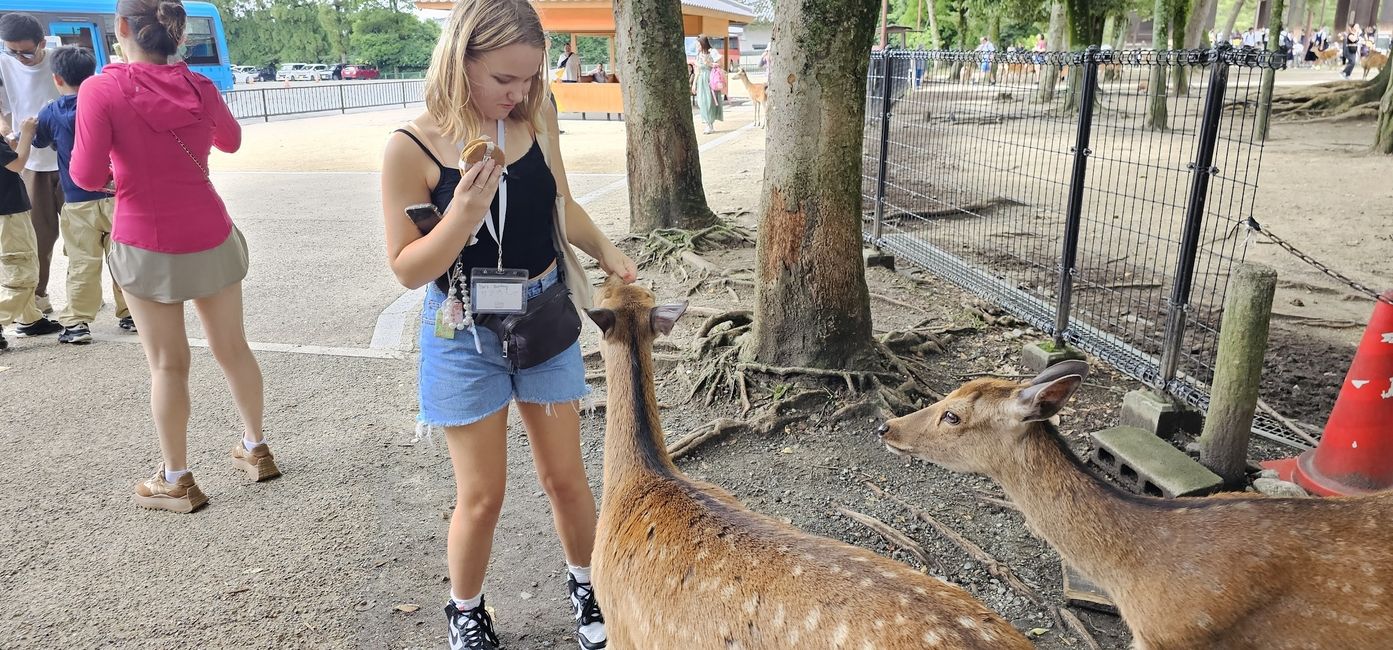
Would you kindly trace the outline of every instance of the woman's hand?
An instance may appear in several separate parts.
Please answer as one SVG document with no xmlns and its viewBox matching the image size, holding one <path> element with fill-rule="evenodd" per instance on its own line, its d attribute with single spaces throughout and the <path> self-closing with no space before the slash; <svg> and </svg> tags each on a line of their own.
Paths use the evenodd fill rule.
<svg viewBox="0 0 1393 650">
<path fill-rule="evenodd" d="M 637 278 L 637 270 L 635 262 L 626 254 L 610 243 L 600 257 L 598 261 L 601 267 L 607 274 L 618 276 L 625 284 L 632 284 Z"/>
<path fill-rule="evenodd" d="M 498 188 L 503 167 L 497 164 L 492 157 L 486 157 L 484 161 L 474 165 L 463 174 L 459 183 L 456 187 L 447 214 L 446 223 L 452 220 L 447 217 L 454 214 L 465 219 L 468 226 L 472 229 L 482 222 L 490 207 Z"/>
</svg>

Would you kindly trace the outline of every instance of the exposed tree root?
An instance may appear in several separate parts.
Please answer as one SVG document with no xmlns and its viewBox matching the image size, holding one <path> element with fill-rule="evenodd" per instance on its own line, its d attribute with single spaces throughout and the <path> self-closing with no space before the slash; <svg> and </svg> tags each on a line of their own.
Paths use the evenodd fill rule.
<svg viewBox="0 0 1393 650">
<path fill-rule="evenodd" d="M 631 237 L 642 242 L 637 261 L 640 267 L 656 266 L 662 268 L 680 269 L 684 275 L 689 275 L 685 267 L 693 269 L 698 276 L 723 275 L 723 270 L 701 256 L 701 252 L 718 248 L 749 246 L 755 243 L 753 234 L 745 228 L 723 222 L 695 231 L 676 229 L 657 229 L 644 236 Z"/>
</svg>

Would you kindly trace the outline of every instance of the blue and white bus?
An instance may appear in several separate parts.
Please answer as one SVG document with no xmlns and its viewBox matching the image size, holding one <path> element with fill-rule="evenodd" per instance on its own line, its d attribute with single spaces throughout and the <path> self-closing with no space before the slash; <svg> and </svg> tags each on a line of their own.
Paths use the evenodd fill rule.
<svg viewBox="0 0 1393 650">
<path fill-rule="evenodd" d="M 95 52 L 100 67 L 119 58 L 115 33 L 115 0 L 0 0 L 0 15 L 13 12 L 29 13 L 37 17 L 52 41 L 67 45 L 78 45 L 90 48 Z M 190 68 L 210 78 L 222 92 L 232 90 L 234 84 L 222 18 L 215 6 L 206 2 L 184 1 L 188 17 L 186 43 L 180 55 Z"/>
</svg>

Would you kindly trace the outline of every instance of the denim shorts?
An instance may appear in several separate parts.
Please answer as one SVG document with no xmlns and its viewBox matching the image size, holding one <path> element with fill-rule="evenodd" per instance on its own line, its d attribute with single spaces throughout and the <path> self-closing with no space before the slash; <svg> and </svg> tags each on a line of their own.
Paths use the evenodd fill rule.
<svg viewBox="0 0 1393 650">
<path fill-rule="evenodd" d="M 435 314 L 446 296 L 431 282 L 426 296 L 419 329 L 420 356 L 419 379 L 420 423 L 432 427 L 462 426 L 474 423 L 502 409 L 512 400 L 524 403 L 559 404 L 577 401 L 589 395 L 579 341 L 554 357 L 532 368 L 511 371 L 498 336 L 486 327 L 457 331 L 453 340 L 435 336 Z M 524 292 L 530 300 L 558 281 L 558 271 L 554 269 L 547 274 L 528 283 Z M 477 352 L 474 338 L 477 334 L 483 353 Z"/>
</svg>

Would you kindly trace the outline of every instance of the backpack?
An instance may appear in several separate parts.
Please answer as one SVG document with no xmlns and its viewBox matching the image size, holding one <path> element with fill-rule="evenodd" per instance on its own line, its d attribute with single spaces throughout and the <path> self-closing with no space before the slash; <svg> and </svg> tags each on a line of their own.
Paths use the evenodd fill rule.
<svg viewBox="0 0 1393 650">
<path fill-rule="evenodd" d="M 719 93 L 725 91 L 726 85 L 726 80 L 723 71 L 718 67 L 714 67 L 711 69 L 710 80 L 710 85 L 712 90 Z"/>
</svg>

